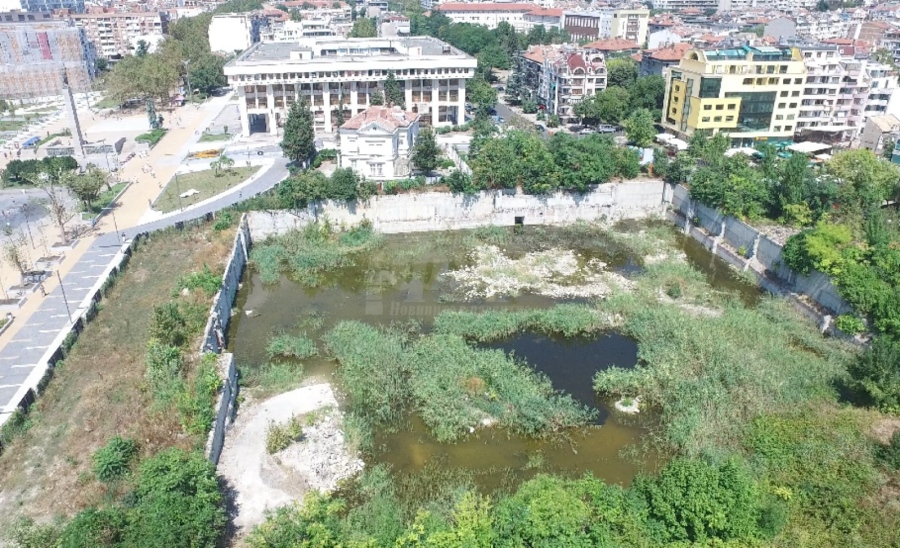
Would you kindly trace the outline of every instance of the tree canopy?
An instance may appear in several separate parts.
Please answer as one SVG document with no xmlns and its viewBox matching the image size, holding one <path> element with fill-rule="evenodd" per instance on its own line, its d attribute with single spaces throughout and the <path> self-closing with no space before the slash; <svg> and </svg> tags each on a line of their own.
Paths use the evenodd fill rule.
<svg viewBox="0 0 900 548">
<path fill-rule="evenodd" d="M 313 118 L 308 104 L 304 101 L 292 103 L 285 123 L 283 137 L 280 145 L 285 156 L 294 162 L 305 164 L 315 153 Z"/>
</svg>

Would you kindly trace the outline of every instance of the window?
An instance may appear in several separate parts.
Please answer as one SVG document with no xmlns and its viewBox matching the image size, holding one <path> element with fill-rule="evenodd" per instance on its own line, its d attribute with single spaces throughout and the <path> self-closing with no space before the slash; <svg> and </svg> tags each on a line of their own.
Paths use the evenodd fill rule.
<svg viewBox="0 0 900 548">
<path fill-rule="evenodd" d="M 743 84 L 746 85 L 753 85 L 754 80 L 752 79 L 754 78 L 747 78 L 743 79 Z"/>
<path fill-rule="evenodd" d="M 783 115 L 776 115 L 774 119 L 778 121 L 783 120 Z"/>
<path fill-rule="evenodd" d="M 702 98 L 717 98 L 721 90 L 721 79 L 717 78 L 701 78 L 699 97 Z"/>
<path fill-rule="evenodd" d="M 773 131 L 778 132 L 782 131 L 781 130 L 781 126 L 774 126 Z"/>
<path fill-rule="evenodd" d="M 782 74 L 786 74 L 788 70 L 788 66 L 786 65 L 780 65 L 779 68 L 779 73 Z"/>
<path fill-rule="evenodd" d="M 783 82 L 784 85 L 790 85 L 791 83 L 791 79 L 787 78 L 789 79 L 784 79 Z"/>
<path fill-rule="evenodd" d="M 768 84 L 771 85 L 777 85 L 779 80 L 776 78 L 769 78 L 768 80 Z"/>
<path fill-rule="evenodd" d="M 712 109 L 712 105 L 708 105 L 708 104 L 703 106 L 703 110 L 707 111 Z"/>
<path fill-rule="evenodd" d="M 710 117 L 702 117 L 701 120 L 701 122 L 706 123 L 710 121 Z"/>
<path fill-rule="evenodd" d="M 727 107 L 728 110 L 734 110 L 736 109 L 736 105 L 734 104 L 728 104 Z"/>
<path fill-rule="evenodd" d="M 795 119 L 795 115 L 793 114 L 789 114 L 791 115 L 787 115 L 786 119 L 789 120 L 793 120 Z"/>
<path fill-rule="evenodd" d="M 797 78 L 794 80 L 794 84 L 802 84 L 803 82 L 802 78 Z"/>
<path fill-rule="evenodd" d="M 795 108 L 797 107 L 797 103 L 790 103 L 789 108 Z"/>
<path fill-rule="evenodd" d="M 784 127 L 785 131 L 791 131 L 793 130 L 793 126 L 789 125 Z"/>
<path fill-rule="evenodd" d="M 788 95 L 788 91 L 781 91 L 780 93 L 780 97 L 787 97 Z"/>
<path fill-rule="evenodd" d="M 734 116 L 726 116 L 725 120 L 727 121 L 725 122 L 733 122 L 734 120 Z"/>
<path fill-rule="evenodd" d="M 720 122 L 722 121 L 722 117 L 720 116 L 715 116 L 713 119 L 714 122 Z"/>
<path fill-rule="evenodd" d="M 378 175 L 378 176 L 382 175 L 383 164 L 381 163 L 370 163 L 369 165 L 370 171 L 370 175 Z"/>
<path fill-rule="evenodd" d="M 800 92 L 798 91 L 794 91 L 791 93 L 791 97 L 798 97 L 800 96 Z"/>
<path fill-rule="evenodd" d="M 786 107 L 786 103 L 778 103 L 778 107 L 777 108 L 781 109 Z"/>
<path fill-rule="evenodd" d="M 719 111 L 724 110 L 724 105 L 720 104 L 719 104 L 715 106 L 715 110 Z"/>
</svg>

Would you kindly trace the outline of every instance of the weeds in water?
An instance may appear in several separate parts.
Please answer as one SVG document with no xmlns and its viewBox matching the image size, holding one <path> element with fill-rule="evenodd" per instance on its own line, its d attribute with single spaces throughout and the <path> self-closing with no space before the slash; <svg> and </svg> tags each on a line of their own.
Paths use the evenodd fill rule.
<svg viewBox="0 0 900 548">
<path fill-rule="evenodd" d="M 277 357 L 303 359 L 316 355 L 318 352 L 314 341 L 304 335 L 291 335 L 282 331 L 271 337 L 266 348 L 269 359 Z"/>
<path fill-rule="evenodd" d="M 254 391 L 258 395 L 265 395 L 293 390 L 301 385 L 304 378 L 304 368 L 302 364 L 295 362 L 285 362 L 275 361 L 258 366 L 245 368 L 241 368 L 241 385 Z"/>
<path fill-rule="evenodd" d="M 251 265 L 258 270 L 263 283 L 269 284 L 277 282 L 282 272 L 286 273 L 301 284 L 311 287 L 316 287 L 322 283 L 326 272 L 352 263 L 354 254 L 375 247 L 381 243 L 382 237 L 374 232 L 370 223 L 363 223 L 344 232 L 338 232 L 327 222 L 309 224 L 301 229 L 270 238 L 254 247 L 250 255 Z"/>
<path fill-rule="evenodd" d="M 338 371 L 354 412 L 370 417 L 377 424 L 396 425 L 408 408 L 416 409 L 437 439 L 443 441 L 458 439 L 479 426 L 497 423 L 521 433 L 534 436 L 587 423 L 593 413 L 567 396 L 555 392 L 547 379 L 523 363 L 514 361 L 499 350 L 481 350 L 470 347 L 461 336 L 443 334 L 415 337 L 407 332 L 396 330 L 383 331 L 357 322 L 342 322 L 325 337 L 329 350 L 342 365 Z"/>
<path fill-rule="evenodd" d="M 590 333 L 609 328 L 611 323 L 608 317 L 597 312 L 593 307 L 577 304 L 562 304 L 551 308 L 520 311 L 492 310 L 477 313 L 462 311 L 450 311 L 439 314 L 434 321 L 434 330 L 439 333 L 456 335 L 479 342 L 486 342 L 506 338 L 522 331 L 530 330 L 548 334 L 559 334 L 569 337 Z"/>
</svg>

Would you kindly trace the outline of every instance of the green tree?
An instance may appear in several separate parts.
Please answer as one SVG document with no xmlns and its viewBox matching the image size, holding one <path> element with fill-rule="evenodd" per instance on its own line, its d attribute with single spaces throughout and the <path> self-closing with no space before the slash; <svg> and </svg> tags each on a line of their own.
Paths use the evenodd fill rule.
<svg viewBox="0 0 900 548">
<path fill-rule="evenodd" d="M 227 80 L 224 74 L 224 66 L 227 60 L 221 56 L 210 53 L 204 53 L 190 62 L 188 66 L 189 75 L 188 79 L 192 87 L 208 95 L 216 89 L 227 85 Z"/>
<path fill-rule="evenodd" d="M 431 129 L 426 127 L 420 131 L 416 142 L 413 149 L 412 162 L 417 170 L 427 173 L 433 172 L 439 165 L 441 155 L 441 151 L 436 141 L 434 133 Z"/>
<path fill-rule="evenodd" d="M 61 181 L 83 204 L 86 211 L 90 211 L 93 203 L 99 196 L 103 188 L 107 183 L 107 174 L 95 166 L 92 166 L 81 174 L 75 171 L 64 172 Z"/>
<path fill-rule="evenodd" d="M 872 55 L 873 60 L 879 63 L 886 64 L 892 66 L 896 66 L 895 61 L 893 55 L 891 51 L 885 48 L 880 48 L 875 51 Z"/>
<path fill-rule="evenodd" d="M 398 106 L 402 109 L 405 109 L 405 94 L 398 82 L 393 71 L 388 71 L 388 74 L 384 84 L 384 98 L 389 105 L 394 105 Z"/>
<path fill-rule="evenodd" d="M 842 182 L 838 191 L 838 198 L 842 217 L 860 220 L 867 214 L 881 206 L 883 202 L 897 194 L 897 185 L 900 178 L 900 168 L 879 158 L 871 150 L 859 149 L 838 152 L 825 164 L 826 172 Z"/>
<path fill-rule="evenodd" d="M 373 106 L 383 106 L 385 103 L 385 99 L 384 94 L 380 91 L 375 91 L 370 97 L 370 104 Z"/>
<path fill-rule="evenodd" d="M 852 386 L 865 401 L 886 410 L 894 411 L 900 408 L 900 342 L 888 335 L 879 335 L 872 342 L 848 367 L 848 371 L 852 379 Z"/>
<path fill-rule="evenodd" d="M 149 44 L 146 40 L 140 39 L 142 40 L 138 40 L 137 45 L 135 51 L 135 56 L 141 58 L 145 57 L 149 52 Z"/>
<path fill-rule="evenodd" d="M 377 36 L 377 30 L 374 21 L 369 18 L 363 17 L 355 20 L 352 28 L 348 37 L 355 38 L 373 38 Z"/>
<path fill-rule="evenodd" d="M 661 110 L 663 105 L 665 90 L 665 81 L 662 76 L 652 75 L 637 78 L 632 86 L 628 89 L 630 102 L 629 107 L 633 110 L 642 108 L 657 112 Z"/>
<path fill-rule="evenodd" d="M 641 108 L 632 112 L 627 119 L 622 122 L 625 129 L 626 136 L 630 142 L 640 147 L 647 147 L 652 143 L 656 134 L 656 130 L 653 116 L 649 110 Z"/>
<path fill-rule="evenodd" d="M 586 125 L 594 125 L 599 122 L 614 123 L 620 122 L 628 111 L 629 97 L 628 91 L 620 87 L 610 87 L 577 103 L 573 109 L 574 114 L 580 117 Z"/>
<path fill-rule="evenodd" d="M 315 152 L 313 122 L 313 117 L 308 105 L 305 100 L 292 103 L 284 127 L 284 133 L 280 145 L 285 156 L 291 160 L 305 166 Z"/>
<path fill-rule="evenodd" d="M 476 188 L 481 189 L 515 188 L 520 178 L 521 164 L 512 142 L 508 139 L 499 139 L 493 138 L 485 141 L 478 152 L 477 156 L 471 160 L 472 178 Z"/>
<path fill-rule="evenodd" d="M 296 22 L 302 21 L 302 15 L 301 13 L 298 9 L 294 8 L 289 11 L 291 21 Z M 355 10 L 354 13 L 355 15 Z"/>
<path fill-rule="evenodd" d="M 476 113 L 480 116 L 486 116 L 491 108 L 494 108 L 497 102 L 498 93 L 482 76 L 477 76 L 467 81 L 466 88 L 466 95 L 470 102 L 476 106 Z"/>
<path fill-rule="evenodd" d="M 607 87 L 620 87 L 628 90 L 635 82 L 638 76 L 638 68 L 636 62 L 630 58 L 609 59 L 606 64 L 607 70 Z"/>
</svg>

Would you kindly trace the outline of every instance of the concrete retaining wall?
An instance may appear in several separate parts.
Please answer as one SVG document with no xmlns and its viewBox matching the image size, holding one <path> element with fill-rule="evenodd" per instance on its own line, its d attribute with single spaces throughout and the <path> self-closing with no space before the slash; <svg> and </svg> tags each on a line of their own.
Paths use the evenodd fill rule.
<svg viewBox="0 0 900 548">
<path fill-rule="evenodd" d="M 752 227 L 733 217 L 725 216 L 719 212 L 691 200 L 687 188 L 679 186 L 673 190 L 672 208 L 668 218 L 712 252 L 740 269 L 753 271 L 764 288 L 771 292 L 784 295 L 793 300 L 810 314 L 827 325 L 830 313 L 841 314 L 852 312 L 852 307 L 844 301 L 828 276 L 816 270 L 807 276 L 800 275 L 784 265 L 782 261 L 782 246 Z M 798 298 L 798 294 L 806 295 L 818 305 L 819 310 Z"/>
<path fill-rule="evenodd" d="M 216 418 L 208 438 L 206 450 L 207 457 L 213 464 L 217 464 L 223 448 L 227 426 L 233 421 L 236 398 L 238 391 L 238 380 L 237 371 L 232 353 L 221 353 L 218 365 L 220 374 L 223 380 L 223 384 L 216 403 Z"/>
<path fill-rule="evenodd" d="M 624 183 L 614 183 L 601 185 L 584 194 L 558 193 L 547 196 L 516 195 L 514 191 L 486 191 L 469 196 L 439 192 L 432 192 L 374 197 L 362 204 L 329 201 L 310 205 L 306 210 L 291 211 L 254 212 L 248 213 L 248 221 L 253 238 L 257 240 L 303 226 L 309 222 L 327 217 L 332 223 L 350 226 L 365 220 L 371 221 L 375 229 L 384 233 L 417 232 L 465 229 L 488 225 L 511 226 L 517 223 L 528 225 L 561 225 L 580 220 L 611 220 L 660 216 L 665 210 L 665 184 L 659 180 Z"/>
</svg>

